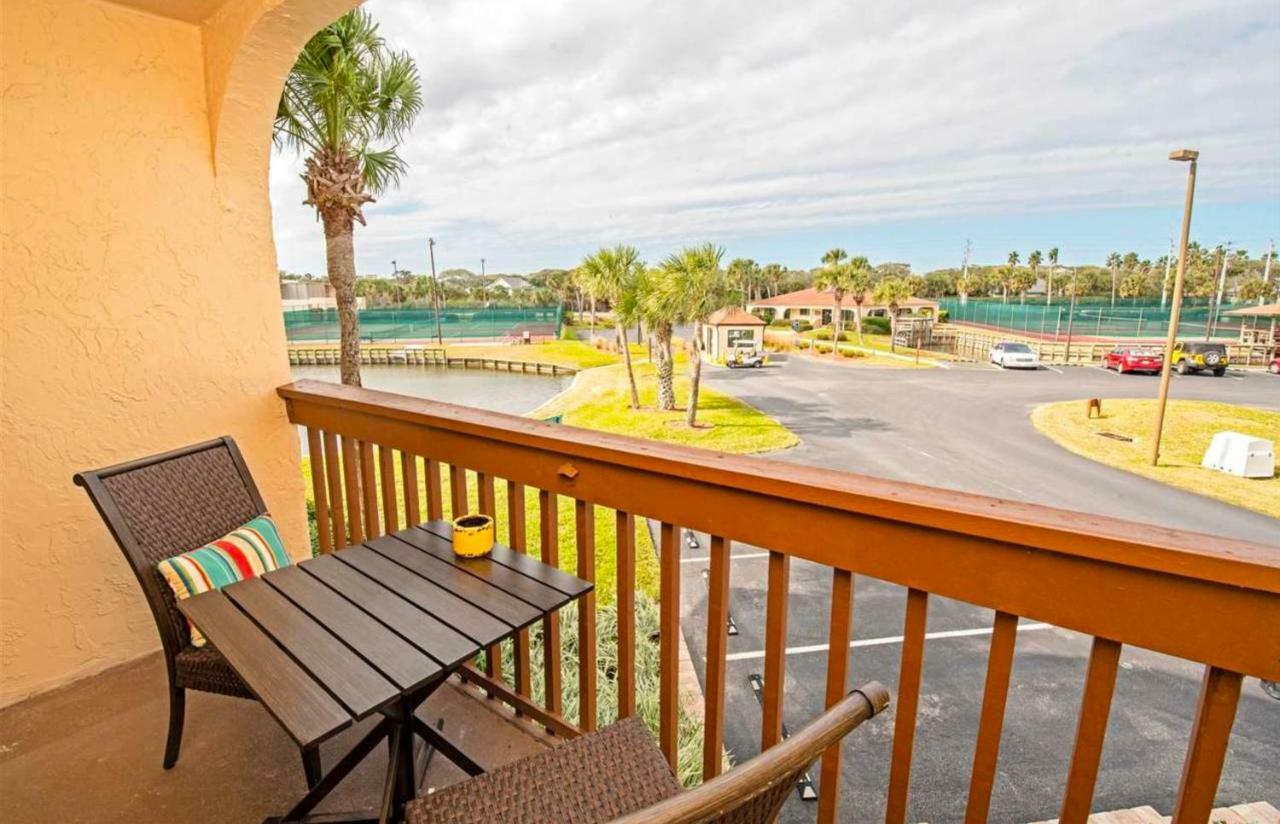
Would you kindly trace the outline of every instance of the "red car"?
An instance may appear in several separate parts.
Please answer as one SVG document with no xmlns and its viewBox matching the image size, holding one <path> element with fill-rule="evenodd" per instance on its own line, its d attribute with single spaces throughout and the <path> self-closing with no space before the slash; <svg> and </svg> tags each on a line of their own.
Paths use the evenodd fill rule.
<svg viewBox="0 0 1280 824">
<path fill-rule="evenodd" d="M 1268 370 L 1271 374 L 1280 375 L 1280 354 L 1277 354 L 1270 362 L 1268 365 Z"/>
<path fill-rule="evenodd" d="M 1118 373 L 1133 372 L 1144 372 L 1157 373 L 1161 371 L 1163 364 L 1163 359 L 1157 351 L 1151 348 L 1120 346 L 1105 354 L 1103 365 L 1106 369 L 1116 369 Z"/>
</svg>

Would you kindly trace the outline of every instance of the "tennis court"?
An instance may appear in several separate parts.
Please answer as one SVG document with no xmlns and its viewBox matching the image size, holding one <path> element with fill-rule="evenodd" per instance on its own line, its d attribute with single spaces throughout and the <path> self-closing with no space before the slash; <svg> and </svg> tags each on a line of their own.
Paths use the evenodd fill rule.
<svg viewBox="0 0 1280 824">
<path fill-rule="evenodd" d="M 969 299 L 963 302 L 958 298 L 939 298 L 940 309 L 947 311 L 949 320 L 1026 334 L 1050 340 L 1066 339 L 1069 327 L 1073 337 L 1115 338 L 1119 337 L 1162 338 L 1167 332 L 1171 308 L 1161 306 L 1159 298 L 1117 300 L 1113 307 L 1108 298 L 1078 298 L 1073 311 L 1069 300 L 1047 304 L 1043 301 L 1002 303 L 999 299 Z M 1184 299 L 1178 330 L 1179 337 L 1202 338 L 1210 328 L 1214 337 L 1235 338 L 1239 336 L 1242 319 L 1225 314 L 1246 304 L 1225 304 L 1211 308 L 1207 299 Z"/>
<path fill-rule="evenodd" d="M 444 339 L 487 339 L 498 340 L 522 338 L 526 333 L 533 339 L 554 338 L 558 335 L 561 321 L 561 306 L 489 306 L 441 309 L 439 331 Z M 437 336 L 436 312 L 431 308 L 379 308 L 362 309 L 359 313 L 359 332 L 361 340 L 378 341 L 429 339 Z M 284 315 L 287 340 L 291 343 L 337 341 L 340 335 L 337 312 L 333 309 L 287 311 Z"/>
</svg>

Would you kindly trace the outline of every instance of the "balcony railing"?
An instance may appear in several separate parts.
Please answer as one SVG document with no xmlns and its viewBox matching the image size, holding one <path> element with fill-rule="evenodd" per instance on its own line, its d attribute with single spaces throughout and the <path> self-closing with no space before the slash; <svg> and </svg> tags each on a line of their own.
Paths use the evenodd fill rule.
<svg viewBox="0 0 1280 824">
<path fill-rule="evenodd" d="M 1089 814 L 1122 646 L 1132 645 L 1204 664 L 1204 674 L 1174 812 L 1174 824 L 1207 821 L 1218 784 L 1244 675 L 1280 681 L 1280 553 L 1275 548 L 1098 516 L 748 457 L 740 457 L 571 428 L 476 409 L 312 381 L 280 387 L 291 421 L 307 428 L 322 552 L 397 528 L 401 506 L 408 522 L 442 517 L 441 467 L 448 466 L 453 510 L 466 509 L 470 469 L 482 511 L 494 513 L 495 484 L 505 481 L 510 499 L 523 501 L 526 488 L 538 490 L 542 559 L 558 563 L 557 497 L 574 499 L 578 576 L 594 575 L 595 506 L 617 511 L 618 702 L 620 715 L 635 713 L 635 557 L 633 517 L 660 522 L 660 745 L 674 767 L 677 747 L 679 615 L 679 529 L 688 528 L 711 536 L 705 679 L 704 778 L 721 771 L 731 541 L 768 548 L 762 750 L 780 741 L 789 571 L 793 557 L 830 567 L 833 581 L 825 697 L 828 707 L 845 695 L 854 574 L 908 587 L 887 797 L 886 824 L 905 823 L 929 598 L 945 597 L 992 609 L 995 614 L 967 802 L 966 821 L 985 821 L 992 793 L 1018 623 L 1024 617 L 1093 636 L 1061 812 L 1062 822 L 1083 822 Z M 513 688 L 502 682 L 498 655 L 489 655 L 488 673 L 471 670 L 467 676 L 562 735 L 578 731 L 561 716 L 559 627 L 553 618 L 545 627 L 545 707 L 532 706 L 528 637 L 516 639 Z M 596 716 L 595 605 L 589 599 L 579 611 L 581 725 L 589 730 Z M 833 746 L 821 762 L 819 821 L 834 820 L 841 752 Z M 511 547 L 525 552 L 524 508 L 512 506 L 507 524 Z M 426 501 L 419 500 L 420 472 L 425 473 Z M 405 479 L 397 498 L 396 463 Z"/>
</svg>

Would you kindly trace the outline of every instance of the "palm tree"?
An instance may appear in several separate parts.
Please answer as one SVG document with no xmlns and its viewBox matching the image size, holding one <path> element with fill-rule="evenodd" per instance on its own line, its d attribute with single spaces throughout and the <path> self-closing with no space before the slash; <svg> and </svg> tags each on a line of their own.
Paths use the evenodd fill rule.
<svg viewBox="0 0 1280 824">
<path fill-rule="evenodd" d="M 847 253 L 843 248 L 835 247 L 823 254 L 821 261 L 824 265 L 830 266 L 838 264 L 849 257 Z"/>
<path fill-rule="evenodd" d="M 855 256 L 849 260 L 845 288 L 855 304 L 855 329 L 859 344 L 863 344 L 862 316 L 861 312 L 862 306 L 873 283 L 873 270 L 865 256 Z"/>
<path fill-rule="evenodd" d="M 736 301 L 736 296 L 720 266 L 725 250 L 710 243 L 694 247 L 687 247 L 665 259 L 661 268 L 661 276 L 653 288 L 652 302 L 665 306 L 664 314 L 678 322 L 691 322 L 693 326 L 693 340 L 690 349 L 690 394 L 685 422 L 690 426 L 695 426 L 700 382 L 704 324 L 711 314 Z"/>
<path fill-rule="evenodd" d="M 1058 247 L 1052 247 L 1048 253 L 1048 258 L 1050 265 L 1050 269 L 1046 291 L 1046 305 L 1051 306 L 1052 302 L 1053 283 L 1053 279 L 1059 259 L 1059 251 Z"/>
<path fill-rule="evenodd" d="M 1030 268 L 1032 287 L 1038 280 L 1038 270 L 1043 260 L 1041 252 L 1037 249 L 1029 254 L 1027 261 Z M 1025 291 L 1022 298 L 1025 303 Z"/>
<path fill-rule="evenodd" d="M 1118 282 L 1118 274 L 1121 263 L 1121 257 L 1117 252 L 1113 252 L 1107 257 L 1106 264 L 1111 272 L 1111 306 L 1114 307 L 1117 294 Z"/>
<path fill-rule="evenodd" d="M 882 280 L 875 285 L 874 292 L 874 300 L 879 304 L 889 307 L 891 324 L 891 351 L 896 351 L 896 337 L 897 315 L 898 308 L 912 296 L 913 291 L 913 284 L 906 279 L 897 277 L 890 277 Z"/>
<path fill-rule="evenodd" d="M 1011 251 L 1008 256 L 1008 267 L 1006 271 L 1005 276 L 1002 280 L 1002 303 L 1007 303 L 1008 293 L 1010 287 L 1017 267 L 1019 263 L 1020 257 L 1018 251 Z"/>
<path fill-rule="evenodd" d="M 588 279 L 613 308 L 615 316 L 615 330 L 623 356 L 629 382 L 631 409 L 639 409 L 639 400 L 627 335 L 627 326 L 637 319 L 639 310 L 637 288 L 639 274 L 644 266 L 635 247 L 620 244 L 611 249 L 603 248 L 584 259 L 578 270 Z"/>
<path fill-rule="evenodd" d="M 817 273 L 814 280 L 815 287 L 820 291 L 830 291 L 833 297 L 834 309 L 833 323 L 834 327 L 834 337 L 832 351 L 833 358 L 838 356 L 838 344 L 842 340 L 843 326 L 843 317 L 842 302 L 847 293 L 851 291 L 851 282 L 853 278 L 852 266 L 848 263 L 837 262 L 829 264 Z"/>
<path fill-rule="evenodd" d="M 358 9 L 345 14 L 312 37 L 299 56 L 284 85 L 275 120 L 273 138 L 277 145 L 308 153 L 302 178 L 307 186 L 306 204 L 315 208 L 325 233 L 328 277 L 334 288 L 340 323 L 342 383 L 360 386 L 358 322 L 355 291 L 354 222 L 366 225 L 362 207 L 400 180 L 408 168 L 395 149 L 423 106 L 416 65 L 407 53 L 388 50 L 370 13 Z M 391 144 L 386 148 L 375 148 L 375 144 Z"/>
</svg>

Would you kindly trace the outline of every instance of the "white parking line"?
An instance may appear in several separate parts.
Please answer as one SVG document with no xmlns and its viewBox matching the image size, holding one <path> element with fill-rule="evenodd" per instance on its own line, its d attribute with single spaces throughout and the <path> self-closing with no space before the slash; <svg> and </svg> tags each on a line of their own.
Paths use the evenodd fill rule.
<svg viewBox="0 0 1280 824">
<path fill-rule="evenodd" d="M 1064 374 L 1063 371 L 1055 367 L 1046 364 L 1042 364 L 1043 367 L 1049 370 L 1058 374 Z"/>
<path fill-rule="evenodd" d="M 750 553 L 730 554 L 730 561 L 737 560 L 767 558 L 770 553 L 766 552 Z M 684 558 L 680 560 L 680 564 L 701 563 L 709 563 L 710 559 L 708 555 L 707 557 Z"/>
<path fill-rule="evenodd" d="M 1101 366 L 1095 366 L 1091 367 L 1106 374 L 1113 377 L 1118 377 L 1120 376 L 1118 372 L 1114 372 Z"/>
<path fill-rule="evenodd" d="M 993 631 L 992 627 L 976 629 L 943 631 L 925 634 L 925 639 L 929 640 L 990 635 Z M 850 648 L 877 646 L 901 643 L 905 640 L 903 636 L 889 636 L 887 637 L 855 640 L 850 643 Z M 784 652 L 788 655 L 827 651 L 830 646 L 826 644 L 787 647 Z M 726 656 L 726 661 L 751 660 L 762 659 L 766 656 L 763 650 L 732 653 Z M 1017 631 L 1022 632 L 1051 628 L 1053 625 L 1042 623 L 1018 624 Z"/>
</svg>

